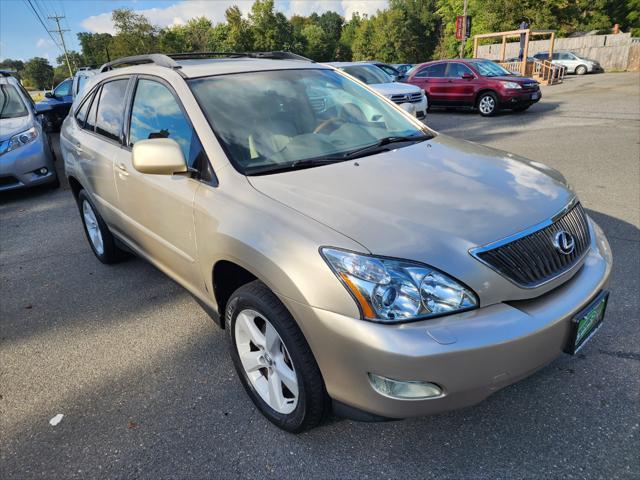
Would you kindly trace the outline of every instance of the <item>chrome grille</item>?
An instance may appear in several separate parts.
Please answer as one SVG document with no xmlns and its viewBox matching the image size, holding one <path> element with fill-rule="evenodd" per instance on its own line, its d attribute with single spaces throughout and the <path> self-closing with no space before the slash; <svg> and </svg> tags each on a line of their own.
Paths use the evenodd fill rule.
<svg viewBox="0 0 640 480">
<path fill-rule="evenodd" d="M 399 94 L 393 95 L 389 98 L 394 102 L 399 104 L 406 103 L 419 103 L 422 99 L 422 92 L 416 92 L 409 94 Z"/>
<path fill-rule="evenodd" d="M 550 281 L 569 270 L 580 261 L 589 248 L 590 238 L 588 223 L 583 207 L 578 202 L 539 228 L 511 240 L 503 241 L 470 251 L 473 255 L 504 276 L 521 287 L 528 288 L 534 288 Z M 554 244 L 556 234 L 562 230 L 568 233 L 573 237 L 575 244 L 573 251 L 568 254 L 562 253 Z"/>
</svg>

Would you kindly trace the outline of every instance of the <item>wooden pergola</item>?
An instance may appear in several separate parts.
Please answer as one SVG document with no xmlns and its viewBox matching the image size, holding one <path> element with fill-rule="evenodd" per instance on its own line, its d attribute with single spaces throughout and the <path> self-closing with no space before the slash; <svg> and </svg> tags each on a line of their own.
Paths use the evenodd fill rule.
<svg viewBox="0 0 640 480">
<path fill-rule="evenodd" d="M 500 58 L 500 62 L 503 63 L 505 58 L 507 39 L 515 37 L 519 38 L 523 33 L 525 37 L 522 61 L 520 67 L 520 72 L 523 76 L 526 75 L 528 53 L 530 38 L 538 36 L 549 36 L 550 43 L 549 48 L 549 56 L 548 60 L 551 61 L 554 46 L 556 31 L 554 30 L 542 30 L 521 29 L 509 31 L 488 33 L 484 34 L 474 35 L 473 40 L 473 57 L 477 58 L 478 41 L 482 39 L 493 38 L 502 38 L 502 45 Z"/>
</svg>

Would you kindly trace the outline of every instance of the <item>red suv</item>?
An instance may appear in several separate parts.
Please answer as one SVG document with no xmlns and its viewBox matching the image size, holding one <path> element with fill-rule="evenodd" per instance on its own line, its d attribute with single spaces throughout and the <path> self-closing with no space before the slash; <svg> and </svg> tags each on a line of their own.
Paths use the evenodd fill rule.
<svg viewBox="0 0 640 480">
<path fill-rule="evenodd" d="M 541 94 L 538 82 L 530 78 L 518 76 L 490 60 L 478 59 L 466 59 L 462 60 L 445 60 L 429 62 L 416 66 L 409 72 L 405 82 L 421 87 L 427 95 L 429 106 L 469 107 L 478 109 L 482 116 L 492 116 L 500 109 L 511 109 L 517 111 L 523 111 L 540 100 Z"/>
</svg>

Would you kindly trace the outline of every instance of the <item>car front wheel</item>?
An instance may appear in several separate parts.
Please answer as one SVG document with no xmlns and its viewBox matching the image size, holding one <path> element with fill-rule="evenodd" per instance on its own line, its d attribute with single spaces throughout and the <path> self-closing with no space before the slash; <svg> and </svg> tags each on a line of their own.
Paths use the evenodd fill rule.
<svg viewBox="0 0 640 480">
<path fill-rule="evenodd" d="M 233 293 L 227 305 L 225 316 L 226 329 L 229 336 L 232 360 L 244 387 L 253 402 L 267 419 L 286 431 L 297 433 L 318 426 L 330 409 L 330 403 L 319 368 L 303 335 L 289 312 L 276 296 L 261 282 L 255 281 L 241 287 Z"/>
<path fill-rule="evenodd" d="M 583 75 L 587 73 L 587 67 L 583 65 L 578 65 L 580 66 L 576 67 L 575 72 L 577 75 Z"/>
<path fill-rule="evenodd" d="M 496 95 L 492 92 L 487 92 L 480 95 L 477 102 L 477 107 L 479 111 L 482 116 L 494 116 L 498 109 L 498 100 Z"/>
</svg>

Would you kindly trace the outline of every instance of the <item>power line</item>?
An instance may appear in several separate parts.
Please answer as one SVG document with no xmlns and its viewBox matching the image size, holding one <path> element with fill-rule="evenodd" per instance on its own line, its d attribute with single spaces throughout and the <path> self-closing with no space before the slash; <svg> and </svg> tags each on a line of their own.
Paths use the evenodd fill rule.
<svg viewBox="0 0 640 480">
<path fill-rule="evenodd" d="M 34 14 L 51 39 L 55 45 L 59 48 L 60 48 L 46 25 L 43 20 L 38 13 L 35 8 L 31 1 L 32 0 L 24 0 L 31 8 Z"/>
</svg>

